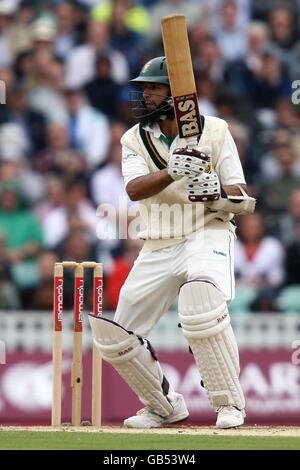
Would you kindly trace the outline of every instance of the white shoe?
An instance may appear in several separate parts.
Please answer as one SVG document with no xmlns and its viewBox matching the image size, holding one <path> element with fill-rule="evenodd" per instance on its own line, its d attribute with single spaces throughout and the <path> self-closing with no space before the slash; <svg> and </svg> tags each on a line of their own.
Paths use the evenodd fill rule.
<svg viewBox="0 0 300 470">
<path fill-rule="evenodd" d="M 218 416 L 216 424 L 216 427 L 221 428 L 228 428 L 237 427 L 243 424 L 244 422 L 244 418 L 246 415 L 243 409 L 242 411 L 237 408 L 233 406 L 223 406 L 218 409 Z"/>
<path fill-rule="evenodd" d="M 173 409 L 172 413 L 168 417 L 164 418 L 153 411 L 146 407 L 138 411 L 136 415 L 126 419 L 124 422 L 124 426 L 131 428 L 155 428 L 160 427 L 164 424 L 168 424 L 177 423 L 185 420 L 189 417 L 189 413 L 186 406 L 184 399 L 182 395 L 176 393 L 173 400 L 171 402 Z"/>
</svg>

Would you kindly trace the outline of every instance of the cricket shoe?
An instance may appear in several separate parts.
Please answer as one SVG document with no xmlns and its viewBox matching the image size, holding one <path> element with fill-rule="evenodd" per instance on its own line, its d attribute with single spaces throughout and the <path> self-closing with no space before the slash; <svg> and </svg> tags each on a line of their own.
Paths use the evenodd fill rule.
<svg viewBox="0 0 300 470">
<path fill-rule="evenodd" d="M 131 417 L 124 420 L 124 426 L 131 428 L 155 428 L 160 427 L 165 424 L 172 424 L 180 422 L 185 420 L 189 417 L 189 413 L 186 406 L 184 399 L 182 395 L 176 393 L 174 397 L 171 402 L 173 409 L 172 413 L 167 417 L 163 417 L 146 407 L 138 411 L 136 415 Z"/>
<path fill-rule="evenodd" d="M 240 426 L 244 423 L 244 419 L 246 415 L 244 411 L 245 410 L 240 410 L 237 408 L 233 406 L 222 406 L 217 410 L 218 414 L 217 420 L 216 423 L 216 427 L 221 428 L 231 428 Z"/>
</svg>

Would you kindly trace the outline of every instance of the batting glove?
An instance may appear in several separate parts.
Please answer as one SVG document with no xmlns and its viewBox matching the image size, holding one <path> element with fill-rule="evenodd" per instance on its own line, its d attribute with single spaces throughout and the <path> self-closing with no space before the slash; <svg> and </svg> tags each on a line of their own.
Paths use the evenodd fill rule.
<svg viewBox="0 0 300 470">
<path fill-rule="evenodd" d="M 191 177 L 210 171 L 210 147 L 202 147 L 198 149 L 191 149 L 187 147 L 185 148 L 178 148 L 174 150 L 169 159 L 168 166 L 168 173 L 174 180 L 178 180 L 181 178 L 186 176 Z"/>
<path fill-rule="evenodd" d="M 194 177 L 189 177 L 185 183 L 185 187 L 188 193 L 188 199 L 192 202 L 204 202 L 215 201 L 219 199 L 221 192 L 221 188 L 220 181 L 218 175 L 214 172 L 210 173 L 204 173 L 198 176 Z"/>
</svg>

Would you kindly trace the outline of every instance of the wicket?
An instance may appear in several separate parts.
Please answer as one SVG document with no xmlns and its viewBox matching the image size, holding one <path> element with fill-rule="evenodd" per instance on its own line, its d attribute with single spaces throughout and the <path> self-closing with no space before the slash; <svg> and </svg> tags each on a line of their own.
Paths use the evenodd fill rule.
<svg viewBox="0 0 300 470">
<path fill-rule="evenodd" d="M 73 357 L 71 378 L 72 396 L 72 425 L 80 427 L 81 421 L 82 374 L 83 370 L 82 363 L 82 328 L 84 297 L 84 268 L 92 268 L 94 272 L 93 297 L 93 313 L 98 316 L 103 314 L 103 267 L 102 263 L 90 262 L 85 262 L 79 263 L 71 261 L 63 261 L 65 262 L 56 263 L 54 269 L 54 320 L 53 343 L 53 378 L 52 411 L 51 422 L 52 426 L 57 426 L 61 425 L 62 397 L 62 331 L 63 309 L 64 277 L 64 268 L 74 268 L 74 317 L 73 340 Z M 91 413 L 93 426 L 101 426 L 101 415 L 102 361 L 99 352 L 93 343 L 92 360 L 92 408 Z"/>
</svg>

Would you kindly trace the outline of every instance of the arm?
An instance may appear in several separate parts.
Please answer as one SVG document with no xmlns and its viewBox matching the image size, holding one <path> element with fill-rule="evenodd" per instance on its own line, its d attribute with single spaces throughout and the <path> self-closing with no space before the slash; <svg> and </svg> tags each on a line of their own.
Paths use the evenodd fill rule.
<svg viewBox="0 0 300 470">
<path fill-rule="evenodd" d="M 193 202 L 204 202 L 209 209 L 214 210 L 220 210 L 240 214 L 253 212 L 255 208 L 255 199 L 248 196 L 248 191 L 244 176 L 242 167 L 234 141 L 229 131 L 227 131 L 222 149 L 214 172 L 208 174 L 204 173 L 198 177 L 194 178 L 189 178 L 186 187 L 188 194 L 189 200 Z"/>
<path fill-rule="evenodd" d="M 136 201 L 150 197 L 160 192 L 164 189 L 171 183 L 174 181 L 168 173 L 168 169 L 164 169 L 157 172 L 138 177 L 132 180 L 127 184 L 126 189 L 128 195 L 132 201 Z M 228 195 L 237 196 L 242 194 L 239 187 L 236 185 L 224 185 L 223 189 L 227 196 Z M 239 184 L 244 190 L 247 194 L 247 184 Z"/>
<path fill-rule="evenodd" d="M 248 192 L 247 185 L 245 184 L 240 183 L 238 187 L 237 185 L 223 185 L 222 188 L 224 192 L 225 192 L 227 196 L 237 196 L 242 195 L 242 193 L 239 187 L 239 186 L 242 187 L 244 191 L 248 194 L 249 194 Z"/>
<path fill-rule="evenodd" d="M 136 201 L 148 198 L 160 192 L 164 189 L 170 184 L 174 181 L 168 173 L 168 168 L 161 170 L 154 173 L 150 173 L 146 175 L 140 176 L 132 180 L 127 184 L 126 189 L 128 195 L 132 201 Z"/>
<path fill-rule="evenodd" d="M 148 198 L 159 193 L 173 182 L 187 176 L 193 175 L 196 176 L 200 171 L 204 171 L 209 163 L 205 160 L 206 156 L 198 150 L 192 152 L 183 148 L 174 150 L 169 159 L 167 168 L 161 170 L 151 174 L 145 161 L 142 157 L 123 145 L 122 150 L 122 171 L 126 187 L 127 194 L 132 201 L 136 201 Z"/>
</svg>

